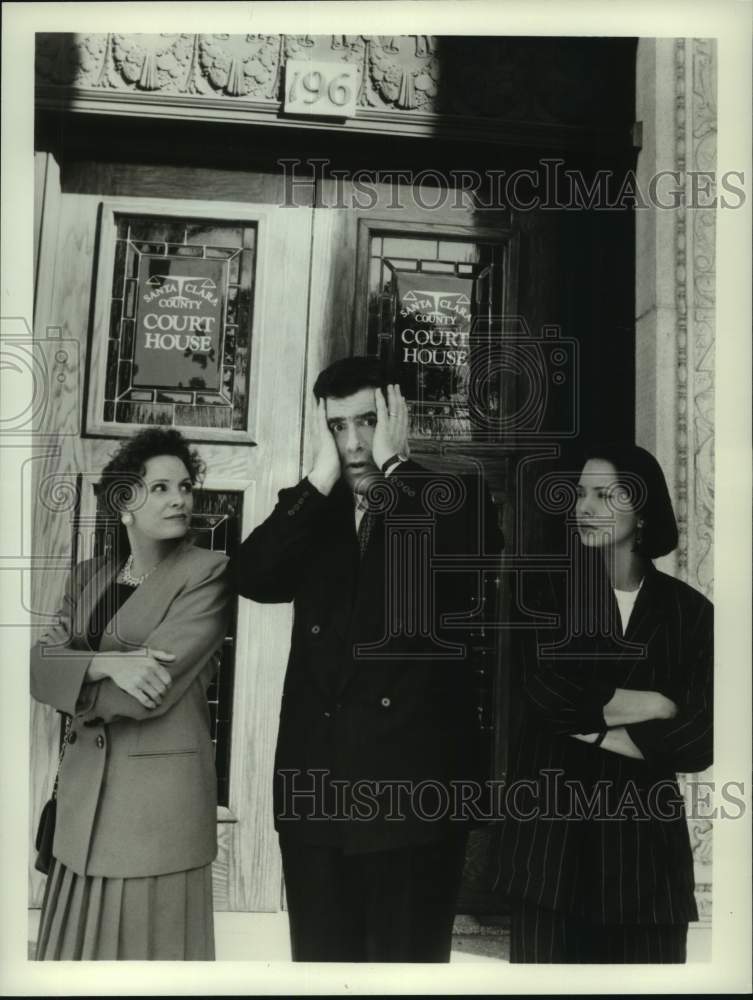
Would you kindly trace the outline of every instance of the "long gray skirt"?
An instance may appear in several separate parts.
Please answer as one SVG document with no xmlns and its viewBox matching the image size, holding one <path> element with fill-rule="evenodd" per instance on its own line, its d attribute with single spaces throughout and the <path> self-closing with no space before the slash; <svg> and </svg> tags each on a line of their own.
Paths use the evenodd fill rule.
<svg viewBox="0 0 753 1000">
<path fill-rule="evenodd" d="M 157 876 L 133 878 L 111 878 L 78 875 L 55 859 L 47 879 L 40 921 L 36 960 L 213 960 L 215 956 L 212 895 L 211 864 L 200 868 Z"/>
</svg>

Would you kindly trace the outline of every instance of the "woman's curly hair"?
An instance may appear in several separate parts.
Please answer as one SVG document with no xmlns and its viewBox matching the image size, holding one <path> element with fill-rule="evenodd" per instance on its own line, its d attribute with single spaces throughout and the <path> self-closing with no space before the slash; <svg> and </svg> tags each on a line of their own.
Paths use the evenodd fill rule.
<svg viewBox="0 0 753 1000">
<path fill-rule="evenodd" d="M 103 470 L 100 482 L 94 488 L 104 514 L 109 518 L 118 519 L 125 508 L 133 497 L 135 490 L 142 481 L 147 460 L 162 456 L 174 456 L 182 461 L 193 484 L 202 480 L 205 473 L 205 465 L 196 450 L 191 447 L 180 432 L 171 428 L 149 427 L 123 443 L 113 455 Z"/>
</svg>

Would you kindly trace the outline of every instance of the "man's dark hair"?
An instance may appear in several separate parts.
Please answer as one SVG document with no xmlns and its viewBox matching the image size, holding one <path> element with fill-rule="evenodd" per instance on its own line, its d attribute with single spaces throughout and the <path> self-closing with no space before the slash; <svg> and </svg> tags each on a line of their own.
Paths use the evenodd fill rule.
<svg viewBox="0 0 753 1000">
<path fill-rule="evenodd" d="M 634 486 L 635 481 L 641 484 L 642 499 L 634 508 L 644 521 L 638 553 L 650 559 L 666 555 L 675 549 L 678 543 L 678 528 L 664 474 L 656 458 L 647 450 L 632 444 L 607 442 L 589 444 L 582 452 L 582 464 L 591 459 L 600 459 L 611 463 L 615 468 L 619 479 L 625 477 L 625 487 L 629 494 L 635 493 Z"/>
<path fill-rule="evenodd" d="M 323 398 L 345 398 L 365 388 L 380 388 L 384 391 L 386 385 L 399 382 L 393 367 L 376 357 L 362 356 L 352 356 L 335 361 L 319 374 L 313 388 L 314 395 L 317 401 Z"/>
</svg>

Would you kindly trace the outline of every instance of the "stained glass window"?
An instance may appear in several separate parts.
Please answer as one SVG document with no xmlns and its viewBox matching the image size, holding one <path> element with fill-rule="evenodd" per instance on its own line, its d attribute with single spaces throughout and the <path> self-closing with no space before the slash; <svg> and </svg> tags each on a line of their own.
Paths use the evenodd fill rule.
<svg viewBox="0 0 753 1000">
<path fill-rule="evenodd" d="M 483 425 L 498 408 L 502 385 L 487 386 L 481 414 L 471 384 L 473 370 L 481 371 L 493 318 L 502 313 L 502 271 L 504 245 L 470 239 L 380 233 L 371 235 L 369 270 L 368 351 L 391 361 L 396 366 L 411 409 L 411 436 L 415 438 L 473 439 L 479 416 Z"/>
<path fill-rule="evenodd" d="M 115 249 L 109 323 L 103 417 L 105 423 L 154 424 L 233 431 L 247 429 L 248 387 L 253 309 L 256 233 L 255 225 L 230 221 L 115 214 Z"/>
<path fill-rule="evenodd" d="M 409 401 L 412 439 L 485 443 L 568 439 L 578 434 L 579 390 L 578 340 L 562 336 L 558 326 L 546 325 L 531 331 L 525 317 L 516 313 L 513 281 L 515 248 L 506 236 L 434 236 L 424 232 L 379 232 L 369 231 L 367 352 L 392 362 Z"/>
<path fill-rule="evenodd" d="M 237 600 L 228 631 L 219 653 L 219 665 L 206 695 L 210 712 L 212 741 L 215 747 L 215 763 L 218 786 L 218 804 L 228 806 L 231 751 L 232 710 L 234 685 L 236 620 Z M 191 525 L 196 544 L 213 551 L 221 551 L 232 556 L 241 542 L 242 493 L 234 491 L 198 490 L 194 493 L 194 508 Z"/>
</svg>

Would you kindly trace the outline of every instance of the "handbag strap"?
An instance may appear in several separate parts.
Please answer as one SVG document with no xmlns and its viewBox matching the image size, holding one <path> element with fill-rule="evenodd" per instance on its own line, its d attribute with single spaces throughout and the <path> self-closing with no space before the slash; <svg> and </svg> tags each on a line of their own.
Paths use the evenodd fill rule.
<svg viewBox="0 0 753 1000">
<path fill-rule="evenodd" d="M 72 726 L 72 716 L 66 715 L 64 732 L 59 751 L 57 766 L 51 798 L 56 799 L 60 771 L 65 752 L 69 742 Z"/>
</svg>

